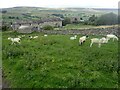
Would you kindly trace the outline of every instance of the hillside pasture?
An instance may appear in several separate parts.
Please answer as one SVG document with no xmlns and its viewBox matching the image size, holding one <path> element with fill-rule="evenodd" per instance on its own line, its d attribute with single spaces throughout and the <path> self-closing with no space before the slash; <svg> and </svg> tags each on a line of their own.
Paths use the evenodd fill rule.
<svg viewBox="0 0 120 90">
<path fill-rule="evenodd" d="M 19 34 L 11 32 L 3 32 L 2 39 L 2 54 L 3 70 L 5 75 L 4 77 L 9 83 L 10 87 L 15 88 L 117 88 L 118 86 L 118 72 L 117 74 L 118 66 L 118 43 L 119 42 L 110 40 L 107 44 L 102 44 L 101 49 L 100 47 L 99 49 L 97 44 L 93 44 L 91 48 L 89 47 L 90 43 L 90 39 L 94 37 L 103 37 L 101 36 L 89 36 L 89 37 L 85 43 L 81 46 L 78 45 L 79 37 L 83 35 L 78 35 L 77 39 L 75 40 L 70 40 L 71 35 L 49 35 L 46 37 L 44 37 L 44 34 L 36 33 L 28 34 L 27 33 L 25 37 L 21 39 L 21 44 L 11 45 L 11 42 L 6 38 L 11 37 L 16 37 L 22 34 Z M 40 36 L 36 39 L 29 40 L 29 35 L 33 36 L 37 35 Z"/>
</svg>

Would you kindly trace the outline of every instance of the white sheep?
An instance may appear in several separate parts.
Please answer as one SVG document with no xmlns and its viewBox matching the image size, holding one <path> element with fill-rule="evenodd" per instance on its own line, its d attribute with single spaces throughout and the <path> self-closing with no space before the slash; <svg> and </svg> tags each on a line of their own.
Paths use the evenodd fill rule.
<svg viewBox="0 0 120 90">
<path fill-rule="evenodd" d="M 102 46 L 101 45 L 100 40 L 99 38 L 92 38 L 91 41 L 90 47 L 92 47 L 93 43 L 98 43 L 98 47 Z"/>
<path fill-rule="evenodd" d="M 103 37 L 104 38 L 98 39 L 100 38 L 92 38 L 91 41 L 90 47 L 92 47 L 93 43 L 97 43 L 99 48 L 100 47 L 101 47 L 102 42 L 103 43 L 107 43 L 108 41 L 108 39 Z"/>
<path fill-rule="evenodd" d="M 73 36 L 75 37 L 70 37 L 70 40 L 75 40 L 77 37 L 77 35 Z"/>
<path fill-rule="evenodd" d="M 49 36 L 45 34 L 44 36 L 46 37 Z"/>
<path fill-rule="evenodd" d="M 103 37 L 101 38 L 102 42 L 103 43 L 108 43 L 108 38 Z"/>
<path fill-rule="evenodd" d="M 118 40 L 118 37 L 117 36 L 112 34 L 108 34 L 107 36 L 106 34 L 106 39 L 107 37 L 109 41 L 112 37 L 114 42 L 114 39 Z"/>
<path fill-rule="evenodd" d="M 20 38 L 12 38 L 10 37 L 7 39 L 12 41 L 12 44 L 19 43 L 20 45 Z"/>
<path fill-rule="evenodd" d="M 18 38 L 21 38 L 21 36 L 18 36 Z"/>
<path fill-rule="evenodd" d="M 23 37 L 25 37 L 25 35 L 20 36 Z"/>
<path fill-rule="evenodd" d="M 34 36 L 33 38 L 36 39 L 34 38 L 38 38 L 38 36 Z"/>
<path fill-rule="evenodd" d="M 79 45 L 82 45 L 86 40 L 88 36 L 83 36 L 79 38 Z"/>
</svg>

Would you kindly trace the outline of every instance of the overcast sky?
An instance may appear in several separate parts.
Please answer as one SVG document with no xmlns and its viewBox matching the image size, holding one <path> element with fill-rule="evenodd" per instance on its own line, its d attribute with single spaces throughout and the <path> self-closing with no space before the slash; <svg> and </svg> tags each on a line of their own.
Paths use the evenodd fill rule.
<svg viewBox="0 0 120 90">
<path fill-rule="evenodd" d="M 44 7 L 55 8 L 59 8 L 72 7 L 76 7 L 91 8 L 118 8 L 118 3 L 120 0 L 1 0 L 0 4 L 0 8 L 6 8 L 20 6 L 27 6 Z"/>
</svg>

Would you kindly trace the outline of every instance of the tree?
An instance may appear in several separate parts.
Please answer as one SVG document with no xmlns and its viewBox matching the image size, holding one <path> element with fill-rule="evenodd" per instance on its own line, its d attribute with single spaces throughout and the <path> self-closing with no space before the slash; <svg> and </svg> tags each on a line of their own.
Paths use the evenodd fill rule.
<svg viewBox="0 0 120 90">
<path fill-rule="evenodd" d="M 70 18 L 67 17 L 63 19 L 65 20 L 62 21 L 62 25 L 65 26 L 66 24 L 70 24 L 71 22 Z"/>
<path fill-rule="evenodd" d="M 95 15 L 91 15 L 93 16 L 89 17 L 89 19 L 87 23 L 91 25 L 96 25 L 96 21 L 98 17 L 95 16 Z"/>
<path fill-rule="evenodd" d="M 10 27 L 5 25 L 2 26 L 2 31 L 6 31 L 10 30 Z"/>
<path fill-rule="evenodd" d="M 53 30 L 54 28 L 53 27 L 49 25 L 46 25 L 42 28 L 45 30 Z"/>
<path fill-rule="evenodd" d="M 95 15 L 92 15 L 89 19 L 90 22 L 95 22 L 97 18 Z"/>
<path fill-rule="evenodd" d="M 101 16 L 97 19 L 95 23 L 98 25 L 113 25 L 118 23 L 118 16 L 116 14 L 112 13 L 108 13 L 106 14 L 105 14 Z"/>
</svg>

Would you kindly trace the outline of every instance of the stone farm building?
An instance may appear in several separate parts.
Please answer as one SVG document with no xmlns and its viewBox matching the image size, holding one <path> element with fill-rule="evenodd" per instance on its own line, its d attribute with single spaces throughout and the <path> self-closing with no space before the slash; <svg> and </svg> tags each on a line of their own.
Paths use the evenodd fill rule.
<svg viewBox="0 0 120 90">
<path fill-rule="evenodd" d="M 17 21 L 11 24 L 11 26 L 13 29 L 14 30 L 15 30 L 20 33 L 30 33 L 34 31 L 40 31 L 44 26 L 49 25 L 55 27 L 62 27 L 62 20 L 64 19 L 58 18 L 46 18 L 48 19 L 43 19 L 35 21 Z"/>
</svg>

